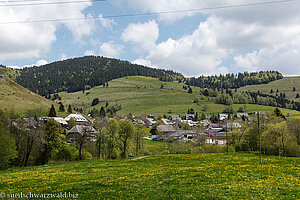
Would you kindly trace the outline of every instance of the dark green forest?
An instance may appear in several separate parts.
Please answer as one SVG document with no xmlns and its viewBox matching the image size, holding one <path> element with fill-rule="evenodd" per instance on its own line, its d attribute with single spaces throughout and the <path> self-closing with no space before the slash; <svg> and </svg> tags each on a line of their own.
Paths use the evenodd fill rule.
<svg viewBox="0 0 300 200">
<path fill-rule="evenodd" d="M 251 85 L 266 84 L 273 81 L 278 80 L 283 78 L 282 74 L 276 71 L 262 71 L 258 72 L 253 72 L 251 73 L 247 72 L 235 74 L 230 74 L 210 76 L 201 76 L 197 78 L 194 77 L 186 79 L 186 83 L 187 85 L 196 86 L 203 88 L 220 89 L 230 89 L 239 88 L 247 85 Z"/>
<path fill-rule="evenodd" d="M 120 60 L 96 56 L 85 56 L 87 57 L 76 58 L 55 62 L 39 67 L 36 66 L 28 68 L 24 68 L 16 79 L 17 83 L 43 96 L 63 91 L 74 92 L 97 86 L 102 85 L 111 80 L 127 76 L 135 76 L 139 75 L 158 78 L 168 76 L 183 78 L 182 74 L 167 70 L 157 69 L 129 63 L 129 62 Z"/>
</svg>

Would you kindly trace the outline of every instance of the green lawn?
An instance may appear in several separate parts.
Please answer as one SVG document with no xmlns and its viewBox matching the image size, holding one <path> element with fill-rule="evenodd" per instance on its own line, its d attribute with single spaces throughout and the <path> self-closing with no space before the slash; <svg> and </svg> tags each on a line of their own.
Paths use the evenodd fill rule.
<svg viewBox="0 0 300 200">
<path fill-rule="evenodd" d="M 201 154 L 179 155 L 166 155 L 150 156 L 142 159 L 134 160 L 130 159 L 101 161 L 97 160 L 53 164 L 35 167 L 15 168 L 3 171 L 0 171 L 0 191 L 6 194 L 27 193 L 31 192 L 36 194 L 49 193 L 71 192 L 79 195 L 79 199 L 300 199 L 300 158 L 287 158 L 271 156 L 263 156 L 263 165 L 259 165 L 259 157 L 257 153 L 233 153 L 228 156 L 224 154 Z"/>
<path fill-rule="evenodd" d="M 7 80 L 4 82 L 0 80 L 0 109 L 5 110 L 3 111 L 10 112 L 8 111 L 13 110 L 19 113 L 23 113 L 30 109 L 40 109 L 46 114 L 49 110 L 50 107 L 53 102 L 44 98 L 17 84 L 9 79 L 5 79 Z M 56 106 L 58 110 L 58 105 L 56 105 Z"/>
<path fill-rule="evenodd" d="M 157 114 L 161 115 L 166 114 L 178 114 L 185 115 L 188 109 L 192 108 L 197 112 L 202 112 L 203 105 L 207 104 L 208 108 L 206 113 L 220 113 L 224 110 L 225 106 L 220 104 L 215 104 L 213 98 L 200 96 L 200 88 L 192 87 L 193 91 L 193 94 L 188 94 L 187 91 L 182 88 L 183 85 L 176 82 L 163 82 L 156 79 L 147 77 L 136 76 L 132 77 L 126 77 L 109 81 L 109 88 L 95 87 L 84 93 L 82 92 L 69 93 L 63 92 L 58 94 L 62 97 L 62 102 L 65 104 L 71 104 L 75 107 L 82 108 L 87 112 L 92 110 L 91 103 L 94 98 L 99 98 L 100 102 L 95 108 L 99 110 L 107 101 L 111 104 L 116 103 L 121 104 L 122 108 L 118 113 L 122 115 L 130 113 L 137 115 L 148 114 Z M 253 112 L 258 110 L 273 111 L 275 107 L 256 105 L 247 105 L 247 112 Z M 299 115 L 299 112 L 286 109 L 282 109 L 282 111 L 291 115 Z M 196 97 L 200 100 L 199 104 L 192 103 Z M 241 105 L 234 105 L 234 109 L 236 112 Z M 164 89 L 160 89 L 162 84 Z"/>
<path fill-rule="evenodd" d="M 299 93 L 300 95 L 300 77 L 283 77 L 285 78 L 275 81 L 271 82 L 267 84 L 257 85 L 251 85 L 240 88 L 239 91 L 248 91 L 257 92 L 258 90 L 262 93 L 268 94 L 272 94 L 270 92 L 271 88 L 273 90 L 273 94 L 271 95 L 275 95 L 277 94 L 280 95 L 280 93 L 286 93 L 286 95 L 288 99 L 300 102 L 300 98 L 297 99 L 295 98 L 297 93 Z M 296 91 L 293 91 L 293 87 L 297 88 L 296 89 Z M 276 92 L 278 88 L 278 91 L 280 92 L 276 93 Z"/>
</svg>

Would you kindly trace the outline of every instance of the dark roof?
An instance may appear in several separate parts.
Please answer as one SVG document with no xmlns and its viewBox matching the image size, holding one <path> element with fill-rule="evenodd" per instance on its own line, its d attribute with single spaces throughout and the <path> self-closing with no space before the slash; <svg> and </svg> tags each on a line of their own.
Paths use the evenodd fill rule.
<svg viewBox="0 0 300 200">
<path fill-rule="evenodd" d="M 85 130 L 90 133 L 94 134 L 98 133 L 96 132 L 98 131 L 91 126 L 79 125 L 74 126 L 71 130 L 69 130 L 68 134 L 71 133 L 80 133 L 82 136 Z"/>
</svg>

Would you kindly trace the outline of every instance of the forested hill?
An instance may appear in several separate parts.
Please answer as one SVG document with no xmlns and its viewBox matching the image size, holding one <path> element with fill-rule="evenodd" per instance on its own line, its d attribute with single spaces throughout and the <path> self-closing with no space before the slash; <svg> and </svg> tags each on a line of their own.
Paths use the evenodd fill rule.
<svg viewBox="0 0 300 200">
<path fill-rule="evenodd" d="M 258 72 L 253 72 L 251 73 L 247 72 L 235 74 L 230 74 L 215 76 L 201 76 L 197 78 L 193 77 L 186 80 L 186 84 L 193 86 L 197 86 L 202 88 L 219 89 L 232 89 L 242 87 L 247 85 L 251 85 L 266 84 L 273 81 L 278 80 L 283 78 L 282 74 L 276 71 L 262 71 Z"/>
<path fill-rule="evenodd" d="M 138 75 L 158 78 L 171 76 L 176 79 L 176 77 L 183 78 L 182 74 L 168 70 L 156 69 L 130 63 L 126 61 L 102 57 L 90 56 L 55 62 L 42 66 L 38 67 L 24 68 L 16 80 L 19 84 L 43 96 L 62 91 L 74 92 L 82 90 L 92 87 L 102 85 L 111 80 L 127 76 L 134 76 Z"/>
</svg>

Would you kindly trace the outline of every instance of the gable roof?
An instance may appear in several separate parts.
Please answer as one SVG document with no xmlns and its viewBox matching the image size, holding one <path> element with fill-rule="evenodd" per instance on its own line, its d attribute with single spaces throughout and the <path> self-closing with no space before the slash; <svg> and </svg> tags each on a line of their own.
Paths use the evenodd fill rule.
<svg viewBox="0 0 300 200">
<path fill-rule="evenodd" d="M 69 130 L 68 134 L 73 133 L 78 133 L 82 135 L 83 135 L 85 130 L 90 134 L 96 134 L 97 132 L 98 131 L 91 126 L 77 125 L 76 125 L 70 130 Z"/>
<path fill-rule="evenodd" d="M 87 122 L 88 120 L 81 115 L 77 114 L 72 114 L 68 115 L 65 119 L 67 121 L 68 121 L 72 118 L 73 118 L 77 121 L 75 122 Z"/>
<path fill-rule="evenodd" d="M 156 128 L 157 131 L 162 132 L 176 131 L 174 127 L 170 125 L 158 125 Z"/>
</svg>

